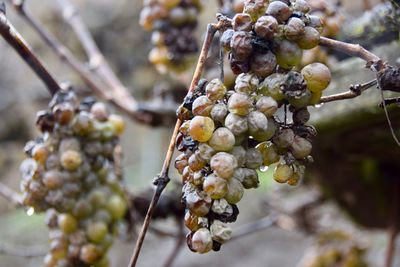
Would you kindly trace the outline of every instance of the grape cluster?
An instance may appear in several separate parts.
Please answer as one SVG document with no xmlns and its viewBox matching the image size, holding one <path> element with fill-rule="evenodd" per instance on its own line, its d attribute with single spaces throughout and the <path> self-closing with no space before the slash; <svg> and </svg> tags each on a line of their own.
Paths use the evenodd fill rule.
<svg viewBox="0 0 400 267">
<path fill-rule="evenodd" d="M 369 265 L 366 260 L 366 248 L 359 242 L 358 242 L 351 236 L 347 233 L 340 231 L 329 231 L 327 232 L 319 233 L 316 241 L 313 247 L 308 251 L 299 265 L 299 267 L 328 267 L 332 266 L 349 267 L 368 267 Z"/>
<path fill-rule="evenodd" d="M 257 170 L 263 170 L 270 165 L 275 164 L 273 177 L 278 182 L 296 186 L 304 175 L 306 163 L 311 161 L 312 139 L 316 132 L 314 127 L 306 124 L 311 116 L 307 107 L 318 103 L 323 91 L 329 85 L 331 78 L 330 70 L 322 63 L 312 63 L 297 71 L 293 68 L 300 63 L 303 49 L 307 49 L 317 46 L 322 25 L 319 18 L 306 15 L 309 9 L 307 3 L 302 0 L 289 3 L 275 1 L 268 4 L 264 1 L 250 0 L 244 3 L 244 13 L 236 14 L 232 20 L 232 29 L 227 29 L 220 38 L 221 45 L 230 51 L 229 57 L 232 69 L 238 75 L 233 90 L 228 90 L 221 80 L 202 81 L 194 92 L 188 95 L 178 113 L 183 122 L 177 140 L 178 150 L 184 152 L 175 160 L 175 167 L 182 176 L 183 188 L 183 201 L 186 207 L 185 224 L 191 231 L 187 238 L 188 245 L 195 252 L 204 253 L 212 250 L 218 250 L 223 243 L 229 240 L 232 232 L 226 223 L 235 221 L 238 214 L 237 204 L 242 198 L 244 190 L 258 187 L 259 183 Z"/>
<path fill-rule="evenodd" d="M 38 212 L 47 211 L 47 224 L 50 229 L 50 250 L 45 259 L 45 267 L 62 266 L 94 266 L 103 267 L 110 266 L 106 254 L 113 241 L 113 236 L 121 224 L 121 220 L 125 215 L 127 208 L 127 204 L 121 182 L 122 174 L 118 166 L 118 161 L 116 151 L 119 135 L 124 131 L 124 122 L 119 115 L 110 115 L 105 105 L 89 97 L 79 103 L 73 91 L 68 90 L 56 94 L 49 105 L 49 109 L 38 113 L 37 125 L 42 134 L 38 139 L 27 143 L 25 150 L 28 156 L 21 165 L 22 180 L 21 187 L 23 194 L 23 204 Z"/>
<path fill-rule="evenodd" d="M 146 0 L 140 15 L 140 24 L 145 30 L 152 31 L 152 42 L 155 47 L 149 52 L 149 59 L 151 63 L 155 65 L 158 70 L 163 73 L 169 70 L 176 72 L 181 72 L 187 69 L 188 65 L 191 61 L 191 55 L 198 51 L 198 46 L 194 31 L 197 25 L 197 21 L 198 15 L 202 7 L 201 0 Z"/>
<path fill-rule="evenodd" d="M 297 0 L 292 2 L 286 1 L 272 1 L 269 3 L 265 0 L 245 0 L 243 13 L 239 13 L 234 16 L 232 20 L 232 28 L 225 31 L 221 38 L 221 45 L 229 52 L 229 57 L 232 70 L 237 74 L 244 73 L 251 71 L 259 77 L 264 78 L 275 72 L 277 68 L 285 70 L 290 69 L 300 63 L 302 58 L 303 49 L 312 49 L 318 45 L 323 26 L 321 19 L 317 16 L 307 14 L 311 8 L 305 0 Z"/>
</svg>

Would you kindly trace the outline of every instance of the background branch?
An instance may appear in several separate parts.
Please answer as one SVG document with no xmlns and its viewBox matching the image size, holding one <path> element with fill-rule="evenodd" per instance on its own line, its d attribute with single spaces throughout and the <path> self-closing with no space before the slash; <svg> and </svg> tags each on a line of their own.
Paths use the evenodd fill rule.
<svg viewBox="0 0 400 267">
<path fill-rule="evenodd" d="M 21 205 L 21 198 L 19 194 L 4 184 L 0 182 L 0 195 L 6 199 L 10 202 L 17 206 Z"/>
<path fill-rule="evenodd" d="M 59 5 L 62 9 L 63 16 L 65 20 L 71 27 L 82 45 L 88 56 L 90 68 L 97 73 L 98 76 L 100 77 L 122 97 L 129 95 L 128 91 L 112 70 L 108 63 L 99 49 L 88 29 L 83 21 L 79 15 L 78 9 L 68 0 L 58 0 Z"/>
<path fill-rule="evenodd" d="M 371 52 L 365 49 L 360 45 L 356 44 L 351 44 L 335 40 L 325 37 L 320 37 L 320 40 L 319 45 L 343 52 L 351 56 L 358 57 L 364 60 L 368 63 L 376 63 L 380 61 L 382 60 L 377 56 Z"/>
<path fill-rule="evenodd" d="M 28 246 L 10 245 L 6 243 L 0 243 L 0 254 L 3 254 L 12 256 L 29 258 L 34 257 L 41 257 L 45 256 L 48 250 L 48 246 L 36 246 L 38 245 L 32 246 Z"/>
<path fill-rule="evenodd" d="M 31 68 L 43 82 L 52 96 L 58 91 L 62 89 L 58 83 L 44 66 L 35 55 L 32 50 L 27 43 L 17 31 L 11 23 L 7 20 L 5 12 L 5 5 L 0 3 L 0 33 L 3 37 L 15 50 L 21 57 Z"/>
<path fill-rule="evenodd" d="M 163 266 L 164 267 L 170 267 L 172 266 L 180 251 L 185 242 L 184 227 L 181 219 L 177 221 L 178 229 L 175 246 L 174 247 L 171 253 L 166 260 Z"/>
<path fill-rule="evenodd" d="M 234 230 L 234 234 L 230 240 L 229 242 L 233 240 L 241 238 L 248 235 L 268 228 L 274 225 L 278 218 L 277 214 L 273 213 L 261 219 L 254 222 L 252 222 L 243 225 Z"/>
<path fill-rule="evenodd" d="M 113 104 L 125 114 L 139 122 L 154 125 L 168 125 L 175 117 L 175 110 L 167 110 L 160 108 L 162 107 L 138 104 L 125 87 L 118 86 L 114 87 L 110 85 L 107 86 L 89 71 L 86 66 L 75 57 L 68 48 L 64 46 L 61 42 L 38 21 L 30 14 L 25 5 L 25 1 L 9 0 L 17 11 L 17 13 L 27 21 L 45 42 L 56 54 L 62 61 L 66 62 L 68 66 L 72 68 L 90 89 L 100 98 Z M 105 60 L 103 60 L 105 65 Z"/>
</svg>

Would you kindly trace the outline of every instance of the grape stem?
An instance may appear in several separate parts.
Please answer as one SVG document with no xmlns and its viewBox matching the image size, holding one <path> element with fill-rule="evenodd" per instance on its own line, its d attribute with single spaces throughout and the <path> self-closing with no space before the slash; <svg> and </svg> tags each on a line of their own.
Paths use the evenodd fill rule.
<svg viewBox="0 0 400 267">
<path fill-rule="evenodd" d="M 368 89 L 376 85 L 377 85 L 377 80 L 375 79 L 368 82 L 362 84 L 350 85 L 349 90 L 345 92 L 332 95 L 326 96 L 321 97 L 319 103 L 325 103 L 334 101 L 341 100 L 349 99 L 357 97 L 363 92 Z"/>
<path fill-rule="evenodd" d="M 21 198 L 19 194 L 10 188 L 6 185 L 0 182 L 0 195 L 7 200 L 12 203 L 16 206 L 20 206 L 21 204 Z"/>
<path fill-rule="evenodd" d="M 65 46 L 50 32 L 38 21 L 34 18 L 26 8 L 25 1 L 12 0 L 8 0 L 14 7 L 17 12 L 39 35 L 50 48 L 54 51 L 61 61 L 65 62 L 72 70 L 76 72 L 89 89 L 100 98 L 113 104 L 124 113 L 133 119 L 139 122 L 154 125 L 167 124 L 171 122 L 175 116 L 174 110 L 161 110 L 157 107 L 151 107 L 137 102 L 129 92 L 127 88 L 123 86 L 109 66 L 97 47 L 86 27 L 78 16 L 75 8 L 67 1 L 60 3 L 64 9 L 64 14 L 68 15 L 66 21 L 73 25 L 73 29 L 78 28 L 78 36 L 83 44 L 83 46 L 88 53 L 90 62 L 98 62 L 98 67 L 91 67 L 95 72 L 96 76 L 88 69 L 86 65 L 76 58 L 66 46 Z"/>
<path fill-rule="evenodd" d="M 230 241 L 241 238 L 250 234 L 272 227 L 276 222 L 278 218 L 277 214 L 273 213 L 259 220 L 245 224 L 241 226 L 234 230 L 234 234 L 235 233 L 229 241 Z"/>
<path fill-rule="evenodd" d="M 5 40 L 9 43 L 20 56 L 30 67 L 42 81 L 46 86 L 50 94 L 53 95 L 58 91 L 62 89 L 59 84 L 46 68 L 40 61 L 27 43 L 15 28 L 8 20 L 6 16 L 5 6 L 4 3 L 0 3 L 0 33 Z"/>
<path fill-rule="evenodd" d="M 161 171 L 161 172 L 155 179 L 154 184 L 156 187 L 152 200 L 150 204 L 141 230 L 138 237 L 130 262 L 128 266 L 133 267 L 136 265 L 146 234 L 149 227 L 154 210 L 163 191 L 171 179 L 168 177 L 169 167 L 171 163 L 177 137 L 182 121 L 177 119 L 175 126 Z M 205 63 L 216 31 L 227 25 L 227 21 L 223 17 L 219 17 L 219 22 L 216 24 L 208 24 L 206 34 L 192 81 L 188 90 L 188 94 L 194 91 L 200 79 L 205 67 Z"/>
</svg>

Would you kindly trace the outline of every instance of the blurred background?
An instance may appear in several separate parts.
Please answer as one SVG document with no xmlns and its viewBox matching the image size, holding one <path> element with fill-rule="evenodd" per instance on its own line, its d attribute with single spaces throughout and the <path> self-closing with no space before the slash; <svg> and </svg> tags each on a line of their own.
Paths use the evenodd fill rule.
<svg viewBox="0 0 400 267">
<path fill-rule="evenodd" d="M 193 253 L 184 245 L 172 266 L 250 266 L 259 267 L 326 266 L 306 264 L 317 255 L 327 255 L 336 249 L 345 255 L 356 255 L 363 258 L 369 265 L 345 265 L 383 267 L 388 241 L 388 227 L 400 224 L 400 217 L 391 217 L 394 202 L 399 202 L 395 188 L 399 188 L 400 149 L 393 141 L 382 109 L 379 91 L 372 89 L 356 99 L 334 102 L 311 108 L 312 121 L 319 133 L 313 144 L 314 165 L 310 166 L 305 181 L 297 187 L 282 186 L 273 181 L 270 171 L 260 173 L 261 187 L 246 192 L 243 200 L 239 203 L 240 215 L 237 222 L 232 225 L 234 230 L 274 213 L 278 218 L 272 226 L 236 239 L 223 246 L 222 251 L 201 255 Z M 192 69 L 178 76 L 159 75 L 146 57 L 150 49 L 150 35 L 139 26 L 139 14 L 142 7 L 142 0 L 73 0 L 108 62 L 136 98 L 148 101 L 165 101 L 169 105 L 177 105 L 169 93 L 165 93 L 166 83 L 176 79 L 185 87 L 190 83 Z M 19 192 L 19 164 L 24 158 L 23 148 L 26 142 L 39 134 L 34 125 L 36 111 L 47 108 L 49 96 L 43 84 L 7 44 L 0 40 L 0 181 Z M 324 15 L 332 18 L 330 36 L 364 45 L 395 66 L 400 56 L 398 38 L 399 25 L 391 16 L 391 4 L 373 0 L 342 0 L 338 8 L 338 2 L 329 2 L 327 6 L 334 7 Z M 18 208 L 0 196 L 0 267 L 41 266 L 48 246 L 48 232 L 41 214 L 27 215 L 25 208 Z M 127 117 L 127 130 L 121 141 L 124 149 L 124 175 L 127 188 L 134 194 L 140 195 L 149 188 L 154 177 L 160 170 L 174 125 L 154 127 L 137 123 Z M 331 94 L 347 90 L 350 84 L 366 82 L 374 78 L 362 61 L 329 51 L 321 51 L 322 55 L 306 55 L 328 63 L 333 73 L 332 83 L 324 94 Z M 26 1 L 26 8 L 82 60 L 86 60 L 84 52 L 69 26 L 63 21 L 60 9 L 55 0 Z M 52 73 L 60 81 L 66 81 L 83 88 L 81 80 L 64 64 L 54 54 L 8 4 L 7 15 Z M 162 266 L 175 244 L 174 238 L 166 237 L 151 231 L 147 236 L 138 265 L 145 267 Z M 117 241 L 111 252 L 112 266 L 127 266 L 135 240 Z M 196 34 L 200 41 L 208 22 L 213 22 L 218 9 L 217 1 L 205 0 L 205 9 L 200 15 Z M 171 217 L 154 221 L 154 226 L 170 233 L 178 232 L 175 219 Z M 400 128 L 400 108 L 396 105 L 388 110 L 396 130 Z M 400 245 L 396 248 L 394 266 L 400 266 Z M 180 181 L 175 169 L 171 168 L 175 180 Z M 136 226 L 142 225 L 139 218 Z M 172 186 L 166 189 L 172 192 Z"/>
</svg>

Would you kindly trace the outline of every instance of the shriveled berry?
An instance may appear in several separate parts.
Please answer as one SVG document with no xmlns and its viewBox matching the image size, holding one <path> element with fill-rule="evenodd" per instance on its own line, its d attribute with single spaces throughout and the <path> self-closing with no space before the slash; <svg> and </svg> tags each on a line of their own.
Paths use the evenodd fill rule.
<svg viewBox="0 0 400 267">
<path fill-rule="evenodd" d="M 288 69 L 289 69 L 297 65 L 301 62 L 302 56 L 302 51 L 297 44 L 286 40 L 283 40 L 279 42 L 276 48 L 276 54 L 277 64 L 283 68 Z M 279 2 L 280 1 L 276 1 L 275 3 Z"/>
<path fill-rule="evenodd" d="M 251 54 L 253 50 L 252 41 L 252 35 L 248 32 L 242 31 L 238 31 L 233 34 L 231 41 L 231 46 L 233 55 L 235 59 L 239 61 L 243 61 L 247 59 Z"/>
<path fill-rule="evenodd" d="M 293 41 L 298 40 L 300 39 L 305 32 L 305 24 L 300 18 L 292 17 L 294 18 L 290 18 L 288 22 L 284 27 L 284 32 L 286 39 Z"/>
<path fill-rule="evenodd" d="M 306 0 L 297 0 L 292 3 L 292 9 L 295 11 L 303 13 L 308 13 L 310 10 L 310 6 L 307 2 Z"/>
<path fill-rule="evenodd" d="M 235 146 L 230 153 L 236 158 L 239 167 L 240 167 L 244 165 L 246 161 L 246 149 L 245 149 L 241 146 Z"/>
<path fill-rule="evenodd" d="M 292 129 L 286 128 L 287 129 L 283 129 L 279 130 L 279 131 L 273 139 L 273 143 L 279 148 L 287 148 L 292 145 L 292 144 L 294 140 L 294 133 Z"/>
<path fill-rule="evenodd" d="M 117 195 L 112 195 L 108 201 L 106 205 L 106 207 L 108 211 L 111 215 L 114 220 L 118 220 L 124 217 L 125 214 L 127 209 L 127 205 L 126 202 L 121 196 Z"/>
<path fill-rule="evenodd" d="M 206 96 L 201 96 L 197 98 L 196 98 L 192 105 L 192 111 L 193 115 L 204 116 L 210 116 L 211 111 L 213 107 L 214 102 L 211 100 Z"/>
<path fill-rule="evenodd" d="M 227 90 L 225 86 L 221 80 L 219 79 L 213 79 L 207 84 L 206 89 L 206 94 L 209 99 L 213 101 L 223 99 Z"/>
<path fill-rule="evenodd" d="M 259 83 L 259 81 L 257 77 L 253 74 L 249 73 L 240 73 L 242 74 L 238 75 L 235 81 L 235 91 L 239 93 L 242 93 L 251 94 L 255 92 Z"/>
<path fill-rule="evenodd" d="M 288 20 L 292 12 L 291 11 L 288 5 L 280 1 L 274 1 L 269 4 L 267 9 L 266 12 L 267 14 L 272 16 L 276 18 L 276 19 L 279 23 L 283 23 Z"/>
<path fill-rule="evenodd" d="M 195 232 L 192 236 L 191 239 L 190 246 L 193 250 L 194 251 L 198 253 L 205 253 L 209 252 L 212 248 L 213 244 L 212 237 L 210 231 L 206 228 L 201 228 Z"/>
<path fill-rule="evenodd" d="M 236 167 L 237 167 L 237 162 L 236 158 L 232 155 L 228 153 L 224 152 L 219 152 L 212 157 L 210 163 L 211 169 L 220 177 L 226 179 L 230 179 L 232 176 Z"/>
<path fill-rule="evenodd" d="M 114 131 L 117 135 L 121 135 L 125 130 L 125 123 L 124 119 L 120 116 L 115 114 L 111 114 L 108 118 L 109 122 L 113 125 Z"/>
<path fill-rule="evenodd" d="M 311 154 L 312 146 L 311 142 L 304 138 L 296 135 L 294 138 L 293 142 L 290 149 L 293 155 L 296 159 L 302 159 L 306 157 Z"/>
<path fill-rule="evenodd" d="M 205 177 L 205 179 L 203 185 L 203 190 L 213 199 L 218 199 L 223 198 L 226 194 L 228 189 L 227 184 L 227 180 L 219 177 L 218 176 L 214 174 L 210 174 L 209 176 Z"/>
<path fill-rule="evenodd" d="M 78 223 L 76 219 L 71 214 L 65 213 L 59 215 L 57 221 L 58 221 L 58 225 L 62 232 L 66 233 L 64 234 L 69 234 L 74 232 L 76 231 L 78 227 Z"/>
<path fill-rule="evenodd" d="M 268 166 L 279 161 L 280 157 L 277 150 L 276 146 L 271 142 L 264 142 L 262 143 L 258 144 L 256 148 L 261 152 L 263 159 L 263 163 L 261 163 L 265 166 Z"/>
<path fill-rule="evenodd" d="M 220 38 L 220 43 L 222 47 L 226 50 L 230 50 L 231 48 L 231 43 L 232 37 L 235 31 L 231 29 L 226 29 Z"/>
<path fill-rule="evenodd" d="M 310 118 L 310 114 L 307 108 L 300 108 L 302 109 L 298 109 L 293 112 L 293 122 L 296 124 L 305 124 Z"/>
<path fill-rule="evenodd" d="M 254 30 L 258 36 L 265 39 L 270 40 L 274 37 L 274 35 L 278 30 L 278 21 L 272 16 L 261 16 L 257 21 L 254 26 Z"/>
<path fill-rule="evenodd" d="M 254 148 L 249 148 L 246 152 L 245 166 L 246 168 L 255 169 L 259 168 L 262 164 L 263 162 L 263 158 L 261 153 L 258 149 Z"/>
<path fill-rule="evenodd" d="M 97 103 L 93 104 L 90 111 L 94 118 L 100 121 L 105 121 L 107 120 L 109 115 L 108 112 L 107 108 L 105 104 L 101 102 L 95 102 Z"/>
<path fill-rule="evenodd" d="M 264 78 L 271 74 L 272 74 L 275 69 L 277 64 L 276 57 L 271 51 L 269 51 L 265 53 L 254 53 L 252 57 L 250 65 L 251 65 L 251 70 L 259 77 Z"/>
<path fill-rule="evenodd" d="M 224 197 L 228 203 L 232 204 L 236 204 L 237 203 L 242 199 L 244 192 L 244 188 L 241 182 L 237 179 L 232 177 L 228 182 L 227 186 L 228 186 L 227 192 Z"/>
<path fill-rule="evenodd" d="M 254 135 L 258 135 L 259 133 L 266 132 L 268 129 L 268 120 L 266 116 L 262 113 L 258 111 L 253 111 L 249 113 L 247 118 L 248 124 L 249 134 L 253 136 Z"/>
<path fill-rule="evenodd" d="M 307 26 L 304 28 L 304 32 L 298 40 L 297 38 L 297 43 L 300 48 L 303 49 L 311 49 L 315 47 L 319 44 L 320 36 L 320 34 L 315 28 Z"/>
<path fill-rule="evenodd" d="M 61 154 L 61 164 L 63 168 L 67 170 L 72 171 L 76 170 L 82 163 L 82 158 L 80 153 L 76 151 L 72 150 L 67 150 Z"/>
<path fill-rule="evenodd" d="M 247 119 L 245 116 L 241 116 L 233 114 L 234 113 L 229 113 L 226 117 L 225 122 L 225 126 L 236 136 L 238 136 L 247 132 L 248 130 L 248 124 Z"/>
<path fill-rule="evenodd" d="M 223 123 L 228 113 L 228 109 L 226 105 L 227 104 L 221 103 L 217 103 L 219 104 L 215 104 L 212 109 L 210 115 L 213 120 L 217 122 Z"/>
<path fill-rule="evenodd" d="M 274 100 L 278 101 L 283 100 L 285 96 L 284 95 L 282 89 L 286 81 L 285 75 L 284 75 L 280 73 L 274 73 L 265 78 L 263 82 L 259 85 L 258 92 L 263 95 L 272 97 Z"/>
<path fill-rule="evenodd" d="M 267 96 L 262 96 L 256 103 L 256 107 L 258 111 L 262 112 L 264 115 L 268 117 L 272 117 L 276 112 L 278 108 L 278 104 L 276 100 L 274 98 Z"/>
<path fill-rule="evenodd" d="M 218 220 L 214 220 L 210 228 L 212 239 L 222 244 L 230 240 L 231 238 L 232 233 L 232 229 L 224 223 Z"/>
<path fill-rule="evenodd" d="M 89 264 L 93 264 L 97 262 L 95 261 L 98 261 L 101 255 L 101 254 L 100 250 L 96 247 L 96 245 L 90 243 L 83 246 L 82 246 L 80 254 L 80 258 L 84 263 Z"/>
<path fill-rule="evenodd" d="M 108 231 L 107 225 L 103 222 L 94 222 L 90 224 L 87 227 L 86 233 L 88 238 L 91 242 L 98 243 L 99 243 L 103 240 L 106 235 Z"/>
<path fill-rule="evenodd" d="M 247 115 L 250 111 L 250 109 L 252 105 L 251 101 L 248 95 L 241 93 L 235 93 L 229 98 L 228 103 L 228 110 L 232 113 L 236 114 L 237 115 Z"/>
<path fill-rule="evenodd" d="M 258 175 L 256 171 L 252 169 L 244 168 L 243 169 L 243 177 L 241 181 L 241 182 L 246 189 L 256 188 L 258 187 L 260 182 L 259 181 Z"/>
<path fill-rule="evenodd" d="M 252 19 L 250 15 L 245 13 L 237 13 L 232 19 L 232 27 L 234 31 L 251 31 L 252 29 Z"/>
<path fill-rule="evenodd" d="M 301 74 L 303 75 L 305 80 L 307 84 L 307 88 L 312 92 L 319 92 L 327 88 L 331 80 L 331 73 L 328 67 L 325 65 L 321 63 L 313 63 L 306 66 L 301 70 Z"/>
<path fill-rule="evenodd" d="M 216 129 L 213 134 L 209 141 L 209 144 L 214 150 L 219 151 L 230 151 L 233 147 L 235 143 L 235 137 L 233 133 L 227 128 L 223 127 L 219 127 L 221 128 Z"/>
<path fill-rule="evenodd" d="M 285 164 L 278 164 L 275 169 L 274 172 L 273 176 L 275 181 L 276 181 L 279 183 L 285 183 L 292 177 L 293 173 L 293 169 L 289 165 Z"/>
<path fill-rule="evenodd" d="M 196 141 L 203 142 L 207 142 L 211 137 L 213 133 L 215 128 L 214 123 L 211 118 L 202 116 L 196 116 L 191 120 L 190 124 L 189 131 L 190 136 Z"/>
</svg>

